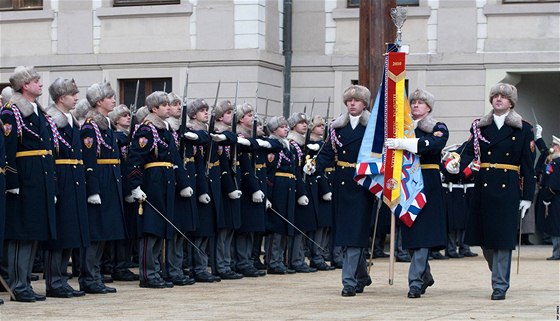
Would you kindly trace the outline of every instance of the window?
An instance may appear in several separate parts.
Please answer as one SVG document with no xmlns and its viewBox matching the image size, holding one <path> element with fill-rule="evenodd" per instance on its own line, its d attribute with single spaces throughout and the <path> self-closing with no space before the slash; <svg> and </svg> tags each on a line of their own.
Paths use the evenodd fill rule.
<svg viewBox="0 0 560 321">
<path fill-rule="evenodd" d="M 180 4 L 180 0 L 114 0 L 114 6 L 116 7 L 129 6 L 138 6 L 157 5 L 179 4 Z"/>
<path fill-rule="evenodd" d="M 539 3 L 556 2 L 560 2 L 560 0 L 502 0 L 503 5 L 504 4 L 519 3 Z"/>
<path fill-rule="evenodd" d="M 171 92 L 172 84 L 172 78 L 146 78 L 144 79 L 119 79 L 119 104 L 123 104 L 130 106 L 134 104 L 137 84 L 139 80 L 139 84 L 137 108 L 141 107 L 145 105 L 145 98 L 154 91 L 160 91 Z"/>
<path fill-rule="evenodd" d="M 399 6 L 419 6 L 419 0 L 397 0 L 396 3 Z M 347 7 L 350 8 L 358 8 L 360 4 L 360 0 L 347 0 Z"/>
<path fill-rule="evenodd" d="M 43 9 L 43 0 L 0 0 L 0 11 L 7 11 L 30 10 L 39 10 Z"/>
</svg>

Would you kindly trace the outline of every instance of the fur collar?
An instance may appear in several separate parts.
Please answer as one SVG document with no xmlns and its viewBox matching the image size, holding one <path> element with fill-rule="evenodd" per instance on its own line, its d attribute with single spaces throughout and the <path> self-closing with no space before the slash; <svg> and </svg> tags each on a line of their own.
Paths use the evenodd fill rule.
<svg viewBox="0 0 560 321">
<path fill-rule="evenodd" d="M 310 135 L 310 141 L 314 142 L 318 142 L 323 141 L 323 136 L 321 135 L 319 135 L 312 133 Z"/>
<path fill-rule="evenodd" d="M 252 132 L 251 128 L 247 128 L 244 126 L 240 124 L 238 124 L 236 130 L 238 135 L 240 135 L 245 138 L 251 138 L 252 136 Z"/>
<path fill-rule="evenodd" d="M 201 122 L 195 119 L 189 119 L 187 123 L 187 127 L 191 130 L 202 130 L 207 131 L 208 129 L 208 124 L 206 123 Z"/>
<path fill-rule="evenodd" d="M 24 98 L 22 94 L 18 92 L 15 92 L 11 98 L 10 100 L 11 104 L 13 104 L 17 106 L 23 118 L 27 117 L 33 113 L 34 111 L 33 105 L 28 100 Z M 46 112 L 44 108 L 36 101 L 34 102 L 38 105 L 38 110 L 43 112 L 44 113 Z"/>
<path fill-rule="evenodd" d="M 418 122 L 418 126 L 417 127 L 424 132 L 429 133 L 431 133 L 433 130 L 437 122 L 432 116 L 428 114 L 422 119 Z"/>
<path fill-rule="evenodd" d="M 339 117 L 333 121 L 331 125 L 334 128 L 341 128 L 346 126 L 349 122 L 349 114 L 350 113 L 346 112 L 342 114 Z M 359 123 L 363 126 L 367 126 L 368 120 L 370 116 L 370 112 L 368 110 L 364 110 L 359 119 Z"/>
<path fill-rule="evenodd" d="M 53 120 L 56 124 L 58 128 L 65 128 L 68 124 L 68 119 L 66 115 L 61 111 L 53 104 L 52 104 L 47 108 L 46 112 Z M 75 117 L 72 115 L 73 122 L 73 126 L 75 127 L 79 127 L 79 124 Z"/>
<path fill-rule="evenodd" d="M 92 118 L 93 120 L 98 126 L 100 130 L 107 130 L 109 127 L 109 123 L 107 118 L 96 110 L 95 109 L 91 109 L 87 112 L 86 116 L 86 120 L 88 118 Z"/>
<path fill-rule="evenodd" d="M 560 152 L 556 153 L 551 154 L 547 157 L 549 161 L 556 160 L 554 159 L 560 158 Z"/>
<path fill-rule="evenodd" d="M 180 128 L 181 123 L 181 119 L 173 117 L 170 117 L 164 120 L 169 124 L 171 129 L 174 131 L 178 131 Z"/>
<path fill-rule="evenodd" d="M 522 127 L 522 117 L 512 109 L 511 109 L 507 115 L 504 124 L 508 125 L 515 128 L 521 129 Z M 493 117 L 493 111 L 490 111 L 489 113 L 482 117 L 478 123 L 478 128 L 485 127 L 491 125 L 494 120 Z"/>
<path fill-rule="evenodd" d="M 290 131 L 287 138 L 290 140 L 295 141 L 298 145 L 303 146 L 305 143 L 305 136 L 294 131 Z"/>
<path fill-rule="evenodd" d="M 224 123 L 220 121 L 221 122 L 215 122 L 215 126 L 214 127 L 215 131 L 219 133 L 227 131 L 231 131 L 231 126 Z"/>
<path fill-rule="evenodd" d="M 269 138 L 278 140 L 283 146 L 284 148 L 289 149 L 290 147 L 290 145 L 288 139 L 279 137 L 273 134 L 272 133 L 269 137 Z"/>
<path fill-rule="evenodd" d="M 165 121 L 161 118 L 156 115 L 157 114 L 151 113 L 144 118 L 144 122 L 146 122 L 146 121 L 151 123 L 158 129 L 163 130 L 167 130 L 168 128 Z"/>
<path fill-rule="evenodd" d="M 119 132 L 123 132 L 126 136 L 129 136 L 129 128 L 124 128 L 120 126 L 115 126 L 115 131 Z"/>
</svg>

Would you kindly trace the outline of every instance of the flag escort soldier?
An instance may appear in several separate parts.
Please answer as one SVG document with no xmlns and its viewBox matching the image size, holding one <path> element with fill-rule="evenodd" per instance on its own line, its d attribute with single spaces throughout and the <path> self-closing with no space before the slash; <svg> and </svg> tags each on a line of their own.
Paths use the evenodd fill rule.
<svg viewBox="0 0 560 321">
<path fill-rule="evenodd" d="M 36 100 L 42 93 L 42 85 L 39 73 L 32 67 L 18 66 L 10 77 L 10 83 L 15 92 L 8 103 L 2 108 L 1 115 L 4 130 L 6 161 L 6 206 L 5 239 L 8 243 L 7 249 L 9 285 L 15 296 L 15 300 L 21 302 L 43 301 L 47 297 L 35 293 L 30 284 L 31 267 L 35 257 L 38 241 L 49 241 L 57 238 L 56 227 L 55 166 L 53 154 L 55 146 L 55 134 L 42 106 Z"/>
<path fill-rule="evenodd" d="M 52 119 L 57 128 L 58 144 L 55 148 L 55 160 L 57 176 L 58 193 L 56 206 L 57 224 L 57 239 L 45 242 L 41 245 L 45 250 L 45 269 L 46 297 L 52 297 L 67 298 L 84 296 L 86 292 L 74 290 L 68 283 L 67 268 L 73 248 L 85 248 L 90 244 L 86 194 L 85 174 L 81 152 L 80 128 L 78 122 L 70 112 L 75 106 L 78 100 L 78 89 L 73 79 L 57 78 L 48 89 L 54 103 L 49 106 L 47 113 Z"/>
</svg>

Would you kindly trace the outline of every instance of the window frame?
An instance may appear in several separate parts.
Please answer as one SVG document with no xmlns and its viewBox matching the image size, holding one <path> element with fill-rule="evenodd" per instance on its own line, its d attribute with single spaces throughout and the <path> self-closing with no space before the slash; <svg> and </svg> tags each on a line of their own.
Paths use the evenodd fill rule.
<svg viewBox="0 0 560 321">
<path fill-rule="evenodd" d="M 504 5 L 515 4 L 526 4 L 545 3 L 555 3 L 560 2 L 560 0 L 502 0 L 502 4 Z"/>
<path fill-rule="evenodd" d="M 142 6 L 164 5 L 170 5 L 181 4 L 181 0 L 113 0 L 113 6 L 116 7 Z"/>
<path fill-rule="evenodd" d="M 44 1 L 42 0 L 38 0 L 40 1 L 40 5 L 25 7 L 26 0 L 12 0 L 12 6 L 8 8 L 9 7 L 0 7 L 0 11 L 18 11 L 39 10 L 43 10 L 44 8 Z"/>
<path fill-rule="evenodd" d="M 138 104 L 137 109 L 145 105 L 145 98 L 155 91 L 163 91 L 163 87 L 165 86 L 165 92 L 170 93 L 172 90 L 172 85 L 173 77 L 153 77 L 151 78 L 120 78 L 117 80 L 119 91 L 119 100 L 118 104 L 124 104 L 130 107 L 134 103 L 135 97 L 133 97 L 135 93 L 136 84 L 139 79 L 140 82 L 138 97 Z M 131 86 L 134 86 L 134 90 L 130 90 Z"/>
<path fill-rule="evenodd" d="M 346 3 L 347 1 L 346 7 L 349 8 L 359 8 L 360 6 L 360 0 L 347 0 Z M 419 7 L 420 5 L 420 0 L 403 0 L 406 1 L 415 1 L 415 3 L 406 4 L 398 4 L 399 0 L 397 0 L 397 4 L 398 6 L 402 6 Z"/>
</svg>

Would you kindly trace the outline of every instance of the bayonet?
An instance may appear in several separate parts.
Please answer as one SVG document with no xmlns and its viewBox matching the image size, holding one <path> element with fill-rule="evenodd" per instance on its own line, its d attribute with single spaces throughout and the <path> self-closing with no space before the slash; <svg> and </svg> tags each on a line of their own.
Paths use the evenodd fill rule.
<svg viewBox="0 0 560 321">
<path fill-rule="evenodd" d="M 186 80 L 182 98 L 181 121 L 179 131 L 179 154 L 182 159 L 184 157 L 185 143 L 185 139 L 184 135 L 186 131 L 188 102 L 188 97 L 187 95 L 189 79 L 188 69 L 186 72 Z"/>
<path fill-rule="evenodd" d="M 208 130 L 209 135 L 213 133 L 214 132 L 215 118 L 215 109 L 217 105 L 220 87 L 221 81 L 221 79 L 218 83 L 215 99 L 214 104 L 212 107 L 211 115 L 209 123 Z M 208 145 L 208 149 L 206 153 L 205 154 L 206 162 L 205 172 L 207 178 L 209 174 L 211 156 L 214 141 L 211 139 Z"/>
</svg>

